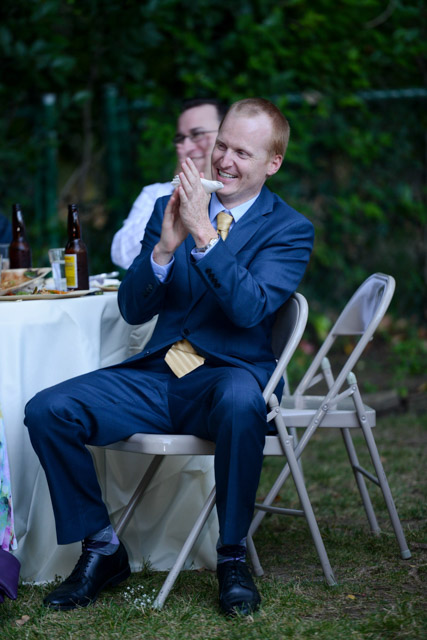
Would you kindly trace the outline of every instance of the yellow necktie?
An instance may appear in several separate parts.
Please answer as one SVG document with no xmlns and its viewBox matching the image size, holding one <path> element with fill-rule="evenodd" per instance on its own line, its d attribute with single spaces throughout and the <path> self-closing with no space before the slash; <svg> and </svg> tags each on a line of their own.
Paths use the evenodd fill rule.
<svg viewBox="0 0 427 640">
<path fill-rule="evenodd" d="M 205 358 L 199 355 L 191 344 L 185 338 L 173 344 L 167 352 L 165 356 L 165 361 L 178 378 L 180 378 L 194 370 L 203 364 L 205 360 Z"/>
<path fill-rule="evenodd" d="M 165 356 L 165 361 L 178 378 L 180 378 L 194 370 L 204 363 L 205 358 L 199 355 L 188 340 L 184 339 L 173 344 Z M 217 228 L 223 240 L 227 237 L 233 217 L 225 212 L 220 212 L 217 216 Z"/>
<path fill-rule="evenodd" d="M 217 214 L 217 230 L 219 231 L 221 238 L 225 241 L 227 237 L 231 223 L 233 220 L 233 216 L 223 211 Z"/>
</svg>

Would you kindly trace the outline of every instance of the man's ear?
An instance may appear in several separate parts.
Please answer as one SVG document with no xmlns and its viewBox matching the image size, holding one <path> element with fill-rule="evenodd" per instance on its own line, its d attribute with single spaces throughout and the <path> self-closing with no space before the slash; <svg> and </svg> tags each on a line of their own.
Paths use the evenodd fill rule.
<svg viewBox="0 0 427 640">
<path fill-rule="evenodd" d="M 270 160 L 268 166 L 267 177 L 269 177 L 275 174 L 280 169 L 283 159 L 283 155 L 278 154 L 274 154 Z"/>
</svg>

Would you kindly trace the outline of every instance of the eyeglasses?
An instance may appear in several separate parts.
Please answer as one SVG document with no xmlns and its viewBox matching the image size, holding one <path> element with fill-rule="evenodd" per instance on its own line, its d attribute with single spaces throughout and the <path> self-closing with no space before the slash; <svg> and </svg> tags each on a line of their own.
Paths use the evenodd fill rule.
<svg viewBox="0 0 427 640">
<path fill-rule="evenodd" d="M 174 144 L 177 145 L 183 144 L 186 138 L 189 138 L 191 142 L 196 143 L 202 141 L 205 136 L 209 133 L 215 133 L 219 130 L 203 130 L 201 131 L 194 131 L 187 135 L 177 133 L 173 139 Z"/>
</svg>

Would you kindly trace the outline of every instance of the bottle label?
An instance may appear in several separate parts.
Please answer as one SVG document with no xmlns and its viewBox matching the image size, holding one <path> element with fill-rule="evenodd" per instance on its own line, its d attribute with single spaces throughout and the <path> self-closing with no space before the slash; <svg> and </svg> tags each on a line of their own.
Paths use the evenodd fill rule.
<svg viewBox="0 0 427 640">
<path fill-rule="evenodd" d="M 77 274 L 77 255 L 73 254 L 65 254 L 64 258 L 65 266 L 65 274 L 66 278 L 67 288 L 72 289 L 76 289 L 78 285 Z"/>
</svg>

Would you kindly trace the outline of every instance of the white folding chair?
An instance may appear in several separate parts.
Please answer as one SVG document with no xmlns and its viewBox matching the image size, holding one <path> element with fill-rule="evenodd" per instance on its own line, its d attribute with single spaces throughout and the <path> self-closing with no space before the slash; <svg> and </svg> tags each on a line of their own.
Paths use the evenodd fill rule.
<svg viewBox="0 0 427 640">
<path fill-rule="evenodd" d="M 307 301 L 301 294 L 296 293 L 279 309 L 273 332 L 273 351 L 277 359 L 277 366 L 262 394 L 269 408 L 267 422 L 274 420 L 278 429 L 278 435 L 267 436 L 264 455 L 284 455 L 289 464 L 302 506 L 303 512 L 307 520 L 328 585 L 336 583 L 299 468 L 294 451 L 292 439 L 288 434 L 282 420 L 279 404 L 274 392 L 300 340 L 306 325 L 308 313 Z M 189 435 L 154 435 L 137 433 L 125 440 L 107 446 L 108 449 L 154 455 L 155 456 L 120 518 L 116 530 L 119 536 L 126 526 L 134 510 L 164 458 L 170 455 L 213 455 L 215 451 L 215 443 Z M 175 562 L 152 606 L 161 609 L 174 583 L 214 506 L 216 496 L 214 487 L 208 497 L 178 555 Z"/>
<path fill-rule="evenodd" d="M 365 477 L 381 488 L 395 534 L 399 545 L 402 558 L 406 559 L 411 557 L 372 432 L 376 422 L 376 411 L 363 403 L 353 370 L 362 353 L 375 332 L 391 301 L 395 288 L 395 282 L 392 276 L 375 273 L 360 286 L 346 305 L 292 396 L 283 395 L 281 405 L 281 415 L 288 429 L 305 429 L 295 449 L 296 458 L 300 461 L 301 455 L 316 430 L 320 427 L 338 428 L 341 432 L 355 478 L 372 532 L 378 534 L 380 530 L 365 482 Z M 251 525 L 248 538 L 248 548 L 255 575 L 262 575 L 263 571 L 253 543 L 252 538 L 267 511 L 288 513 L 290 511 L 271 506 L 290 473 L 290 466 L 286 464 L 255 516 Z M 328 355 L 337 337 L 352 336 L 358 340 L 335 379 L 332 371 Z M 355 428 L 361 428 L 372 462 L 375 475 L 360 465 L 350 432 Z M 323 381 L 327 389 L 324 395 L 306 395 L 306 391 Z"/>
</svg>

